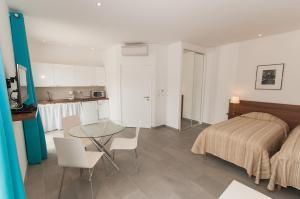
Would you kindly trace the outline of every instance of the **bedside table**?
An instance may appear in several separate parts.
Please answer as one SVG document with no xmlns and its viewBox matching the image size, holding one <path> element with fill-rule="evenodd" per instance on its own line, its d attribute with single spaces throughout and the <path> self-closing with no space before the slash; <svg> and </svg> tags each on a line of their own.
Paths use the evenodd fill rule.
<svg viewBox="0 0 300 199">
<path fill-rule="evenodd" d="M 228 119 L 231 119 L 238 116 L 243 115 L 241 113 L 237 112 L 228 112 L 227 115 L 228 115 Z"/>
</svg>

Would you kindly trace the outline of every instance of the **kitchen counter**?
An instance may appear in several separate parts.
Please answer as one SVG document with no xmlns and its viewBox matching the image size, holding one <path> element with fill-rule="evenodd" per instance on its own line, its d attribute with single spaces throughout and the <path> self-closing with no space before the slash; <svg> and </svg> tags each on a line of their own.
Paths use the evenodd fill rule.
<svg viewBox="0 0 300 199">
<path fill-rule="evenodd" d="M 40 104 L 47 104 L 64 103 L 72 103 L 77 102 L 94 101 L 102 100 L 106 100 L 110 99 L 105 97 L 95 98 L 87 97 L 85 98 L 76 98 L 71 100 L 69 99 L 61 99 L 45 100 L 41 100 L 37 102 Z"/>
<path fill-rule="evenodd" d="M 33 111 L 35 112 L 28 113 L 24 113 L 12 114 L 12 117 L 13 121 L 20 121 L 27 120 L 31 120 L 35 118 L 36 118 L 37 112 L 38 111 Z"/>
</svg>

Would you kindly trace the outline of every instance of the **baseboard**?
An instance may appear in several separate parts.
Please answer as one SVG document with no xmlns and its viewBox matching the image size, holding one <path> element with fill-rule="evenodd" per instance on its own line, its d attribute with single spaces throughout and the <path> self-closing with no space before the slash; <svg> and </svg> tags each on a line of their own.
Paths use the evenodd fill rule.
<svg viewBox="0 0 300 199">
<path fill-rule="evenodd" d="M 167 128 L 175 131 L 179 131 L 180 130 L 173 127 L 171 127 L 167 125 L 160 125 L 152 128 Z"/>
</svg>

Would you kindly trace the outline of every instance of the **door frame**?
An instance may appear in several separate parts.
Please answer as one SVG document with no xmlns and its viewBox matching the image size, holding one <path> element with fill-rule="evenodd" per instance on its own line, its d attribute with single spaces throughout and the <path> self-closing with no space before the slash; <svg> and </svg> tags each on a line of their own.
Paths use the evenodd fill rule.
<svg viewBox="0 0 300 199">
<path fill-rule="evenodd" d="M 200 113 L 200 119 L 199 124 L 202 124 L 203 122 L 203 118 L 205 95 L 205 88 L 206 78 L 205 80 L 206 74 L 206 57 L 205 53 L 199 52 L 193 50 L 187 49 L 182 49 L 182 56 L 180 72 L 180 87 L 179 94 L 180 92 L 179 99 L 179 112 L 181 112 L 182 106 L 182 99 L 181 94 L 182 90 L 183 76 L 182 78 L 183 72 L 184 63 L 183 56 L 185 51 L 188 51 L 193 52 L 197 54 L 199 54 L 203 56 L 203 68 L 202 79 L 201 96 Z M 183 129 L 181 129 L 181 114 L 178 115 L 179 132 L 180 132 L 189 128 Z M 193 126 L 189 127 L 192 128 Z M 194 61 L 195 63 L 195 60 Z"/>
<path fill-rule="evenodd" d="M 152 116 L 153 110 L 152 112 L 154 98 L 153 91 L 153 68 L 151 64 L 148 66 L 146 66 L 151 68 L 150 83 L 150 94 L 149 92 L 150 98 L 150 102 L 149 100 L 150 106 L 150 111 L 149 115 L 150 119 L 150 123 L 149 128 L 152 128 L 152 120 L 153 122 Z M 121 123 L 124 124 L 123 111 L 123 89 L 122 84 L 123 78 L 122 74 L 123 76 L 122 68 L 125 66 L 122 64 L 120 64 L 120 95 L 120 99 L 121 117 Z M 148 128 L 146 127 L 140 127 L 143 128 Z"/>
</svg>

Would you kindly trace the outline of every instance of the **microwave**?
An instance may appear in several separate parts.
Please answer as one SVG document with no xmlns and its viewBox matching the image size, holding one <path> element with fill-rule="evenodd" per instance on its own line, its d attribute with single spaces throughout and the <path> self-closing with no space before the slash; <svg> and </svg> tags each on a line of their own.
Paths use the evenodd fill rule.
<svg viewBox="0 0 300 199">
<path fill-rule="evenodd" d="M 99 91 L 94 90 L 90 91 L 90 96 L 93 98 L 98 98 L 105 97 L 105 91 Z"/>
</svg>

